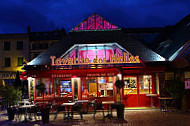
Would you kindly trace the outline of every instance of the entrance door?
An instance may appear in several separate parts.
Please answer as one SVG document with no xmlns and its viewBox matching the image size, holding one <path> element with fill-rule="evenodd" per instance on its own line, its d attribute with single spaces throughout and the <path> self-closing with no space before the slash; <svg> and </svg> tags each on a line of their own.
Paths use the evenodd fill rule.
<svg viewBox="0 0 190 126">
<path fill-rule="evenodd" d="M 147 94 L 155 94 L 156 96 L 156 91 L 154 81 L 154 76 L 152 75 L 140 75 L 136 76 L 125 76 L 124 79 L 125 86 L 124 87 L 124 98 L 123 100 L 126 107 L 141 107 L 150 106 L 152 101 L 153 103 L 154 101 L 155 100 L 151 101 L 150 95 L 148 96 Z"/>
<path fill-rule="evenodd" d="M 152 81 L 153 83 L 152 79 L 152 75 L 139 75 L 139 107 L 150 106 L 151 104 L 151 98 L 148 96 L 146 95 L 149 94 L 156 93 L 152 91 L 152 85 L 153 87 Z"/>
<path fill-rule="evenodd" d="M 123 99 L 125 106 L 130 107 L 137 107 L 138 105 L 138 90 L 136 89 L 138 89 L 137 85 L 138 87 L 137 80 L 137 76 L 125 76 L 124 79 L 125 86 L 124 87 L 124 99 Z"/>
</svg>

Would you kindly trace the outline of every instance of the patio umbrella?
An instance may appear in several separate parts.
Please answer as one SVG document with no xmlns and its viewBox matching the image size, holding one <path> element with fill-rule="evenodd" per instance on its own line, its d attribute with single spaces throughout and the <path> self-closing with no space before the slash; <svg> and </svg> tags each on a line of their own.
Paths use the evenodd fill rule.
<svg viewBox="0 0 190 126">
<path fill-rule="evenodd" d="M 14 84 L 15 88 L 21 88 L 22 85 L 21 84 L 20 75 L 18 70 L 16 73 L 16 76 Z"/>
</svg>

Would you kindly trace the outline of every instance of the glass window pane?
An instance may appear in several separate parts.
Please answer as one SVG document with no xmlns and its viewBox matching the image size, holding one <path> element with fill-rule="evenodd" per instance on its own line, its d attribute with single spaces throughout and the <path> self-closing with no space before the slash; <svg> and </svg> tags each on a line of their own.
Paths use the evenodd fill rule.
<svg viewBox="0 0 190 126">
<path fill-rule="evenodd" d="M 96 51 L 95 47 L 91 46 L 93 47 L 88 47 L 88 54 L 89 62 L 93 62 L 93 58 L 94 59 L 96 55 Z"/>
<path fill-rule="evenodd" d="M 52 90 L 51 86 L 52 88 L 51 84 L 52 86 L 51 79 L 47 78 L 39 78 L 41 79 L 36 79 L 36 85 L 40 85 L 38 84 L 43 83 L 45 85 L 46 89 L 44 93 L 44 96 L 51 95 L 52 94 Z M 36 96 L 38 97 L 42 97 L 42 93 L 40 93 L 36 88 Z"/>
<path fill-rule="evenodd" d="M 139 76 L 139 93 L 142 94 L 151 94 L 152 92 L 152 76 L 150 75 L 143 75 Z"/>
<path fill-rule="evenodd" d="M 22 66 L 23 64 L 23 57 L 18 57 L 17 60 L 17 66 Z"/>
<path fill-rule="evenodd" d="M 4 42 L 4 50 L 10 50 L 10 42 Z"/>
<path fill-rule="evenodd" d="M 62 80 L 64 81 L 60 81 L 61 85 L 60 89 L 61 95 L 62 97 L 66 97 L 70 96 L 71 98 L 72 94 L 71 96 L 72 92 L 71 81 L 69 80 Z"/>
<path fill-rule="evenodd" d="M 16 49 L 18 50 L 22 50 L 23 48 L 23 41 L 17 41 L 17 45 Z"/>
<path fill-rule="evenodd" d="M 90 97 L 97 97 L 97 85 L 96 78 L 88 78 L 87 81 L 87 85 L 89 96 Z M 85 91 L 87 90 L 83 90 Z M 85 93 L 86 92 L 84 92 L 84 93 Z"/>
<path fill-rule="evenodd" d="M 137 77 L 133 76 L 129 77 L 124 77 L 124 85 L 125 83 L 124 90 L 124 95 L 131 94 L 137 94 Z"/>
<path fill-rule="evenodd" d="M 5 67 L 10 67 L 11 65 L 11 59 L 9 58 L 5 58 Z"/>
</svg>

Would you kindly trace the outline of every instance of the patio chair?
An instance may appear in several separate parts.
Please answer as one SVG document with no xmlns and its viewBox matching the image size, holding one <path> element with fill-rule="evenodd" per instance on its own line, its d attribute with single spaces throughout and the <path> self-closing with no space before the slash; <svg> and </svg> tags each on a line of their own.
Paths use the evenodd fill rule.
<svg viewBox="0 0 190 126">
<path fill-rule="evenodd" d="M 80 114 L 81 119 L 83 119 L 82 110 L 81 112 L 82 108 L 82 104 L 80 104 L 76 103 L 73 107 L 72 105 L 71 112 L 71 117 L 73 120 L 73 112 L 76 111 Z"/>
<path fill-rule="evenodd" d="M 28 111 L 29 115 L 29 119 L 33 120 L 32 119 L 32 115 L 35 119 L 36 120 L 38 119 L 36 118 L 38 115 L 38 110 L 39 110 L 38 106 L 34 106 L 30 108 L 29 109 Z"/>
<path fill-rule="evenodd" d="M 15 113 L 16 120 L 20 121 L 22 117 L 22 115 L 26 114 L 26 110 L 22 108 L 17 108 L 16 111 L 16 115 Z"/>
<path fill-rule="evenodd" d="M 54 119 L 55 121 L 57 119 L 57 115 L 59 112 L 63 112 L 64 117 L 63 117 L 65 120 L 66 111 L 65 106 L 57 106 L 57 110 L 55 114 Z"/>
<path fill-rule="evenodd" d="M 113 117 L 113 113 L 112 115 L 113 109 L 117 109 L 117 108 L 116 104 L 111 104 L 111 117 Z"/>
<path fill-rule="evenodd" d="M 102 103 L 97 103 L 97 100 L 95 100 L 94 103 L 94 114 L 93 118 L 95 119 L 95 115 L 97 110 L 102 110 L 103 120 L 105 118 L 104 115 L 104 109 Z"/>
</svg>

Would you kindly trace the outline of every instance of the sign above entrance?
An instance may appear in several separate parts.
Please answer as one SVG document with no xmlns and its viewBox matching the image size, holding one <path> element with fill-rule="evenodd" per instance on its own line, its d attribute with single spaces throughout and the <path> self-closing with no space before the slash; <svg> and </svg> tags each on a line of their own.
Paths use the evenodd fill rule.
<svg viewBox="0 0 190 126">
<path fill-rule="evenodd" d="M 81 65 L 98 64 L 113 64 L 130 63 L 140 63 L 139 56 L 132 56 L 131 54 L 127 53 L 122 53 L 125 55 L 121 56 L 117 56 L 115 53 L 114 57 L 111 53 L 110 56 L 110 60 L 108 61 L 107 62 L 106 58 L 98 58 L 97 54 L 94 59 L 90 61 L 88 57 L 84 58 L 85 59 L 81 58 L 56 58 L 56 56 L 50 56 L 51 61 L 51 65 L 53 66 L 58 65 Z"/>
</svg>

